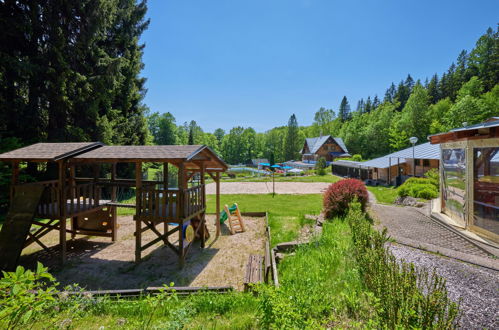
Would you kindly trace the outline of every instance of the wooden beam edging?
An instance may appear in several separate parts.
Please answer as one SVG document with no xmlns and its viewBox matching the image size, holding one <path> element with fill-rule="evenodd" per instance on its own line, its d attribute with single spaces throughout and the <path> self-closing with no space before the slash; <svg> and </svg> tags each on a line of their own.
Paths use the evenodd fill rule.
<svg viewBox="0 0 499 330">
<path fill-rule="evenodd" d="M 209 287 L 170 287 L 166 288 L 162 287 L 148 287 L 144 289 L 133 289 L 111 290 L 79 291 L 63 291 L 56 293 L 56 295 L 65 296 L 79 296 L 77 295 L 91 297 L 128 298 L 139 298 L 148 295 L 156 295 L 165 292 L 170 295 L 174 293 L 180 296 L 188 296 L 186 295 L 208 292 L 216 294 L 224 294 L 232 292 L 235 290 L 233 286 L 213 286 Z"/>
</svg>

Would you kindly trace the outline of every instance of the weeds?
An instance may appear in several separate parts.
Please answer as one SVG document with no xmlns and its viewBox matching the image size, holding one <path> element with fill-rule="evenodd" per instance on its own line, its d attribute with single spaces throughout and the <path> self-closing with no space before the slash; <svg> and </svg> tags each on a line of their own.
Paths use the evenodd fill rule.
<svg viewBox="0 0 499 330">
<path fill-rule="evenodd" d="M 347 216 L 352 232 L 355 254 L 359 267 L 359 271 L 367 289 L 371 291 L 379 302 L 378 315 L 381 324 L 389 328 L 404 328 L 447 329 L 455 327 L 458 321 L 458 305 L 448 298 L 445 280 L 434 272 L 430 274 L 424 269 L 416 269 L 412 263 L 399 262 L 384 245 L 388 240 L 386 229 L 381 233 L 373 230 L 365 215 L 361 210 L 359 203 L 353 203 Z"/>
</svg>

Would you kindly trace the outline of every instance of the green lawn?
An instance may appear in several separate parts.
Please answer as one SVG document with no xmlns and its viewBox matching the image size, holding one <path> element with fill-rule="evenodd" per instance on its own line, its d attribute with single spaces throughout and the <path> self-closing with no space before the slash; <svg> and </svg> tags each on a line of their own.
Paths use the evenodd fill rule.
<svg viewBox="0 0 499 330">
<path fill-rule="evenodd" d="M 378 203 L 387 204 L 393 204 L 396 198 L 398 197 L 396 188 L 392 187 L 376 186 L 377 187 L 371 186 L 367 186 L 367 189 L 374 194 L 376 198 Z"/>
<path fill-rule="evenodd" d="M 303 218 L 305 214 L 319 214 L 322 208 L 322 195 L 318 194 L 301 195 L 281 194 L 277 194 L 273 198 L 271 194 L 260 194 L 256 195 L 244 194 L 239 194 L 235 195 L 221 195 L 221 207 L 226 204 L 231 205 L 237 202 L 242 212 L 263 212 L 267 211 L 269 214 L 269 224 L 271 228 L 272 240 L 272 245 L 282 242 L 295 240 L 299 230 L 307 221 Z M 207 212 L 211 213 L 215 212 L 215 195 L 207 195 Z"/>
</svg>

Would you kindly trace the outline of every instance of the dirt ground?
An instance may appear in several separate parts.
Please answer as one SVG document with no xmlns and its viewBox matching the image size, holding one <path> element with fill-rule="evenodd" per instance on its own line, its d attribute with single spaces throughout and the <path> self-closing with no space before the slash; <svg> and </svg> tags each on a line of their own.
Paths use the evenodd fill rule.
<svg viewBox="0 0 499 330">
<path fill-rule="evenodd" d="M 221 194 L 265 194 L 272 193 L 272 182 L 220 182 L 220 190 Z M 331 183 L 323 182 L 275 182 L 275 192 L 279 194 L 321 194 L 328 188 Z M 206 194 L 216 194 L 216 183 L 211 183 L 206 185 Z"/>
<path fill-rule="evenodd" d="M 232 286 L 238 290 L 242 289 L 246 263 L 250 254 L 264 254 L 265 234 L 265 218 L 256 218 L 244 217 L 246 232 L 231 235 L 226 224 L 222 225 L 222 235 L 215 240 L 215 216 L 207 215 L 208 228 L 211 238 L 207 241 L 205 249 L 201 249 L 199 241 L 195 242 L 188 252 L 184 268 L 179 270 L 177 255 L 168 247 L 159 242 L 142 253 L 142 263 L 134 264 L 135 241 L 134 236 L 135 224 L 131 216 L 119 217 L 118 240 L 114 243 L 108 238 L 81 236 L 73 241 L 68 241 L 68 261 L 63 267 L 57 266 L 58 254 L 57 238 L 59 232 L 53 232 L 45 237 L 45 243 L 52 242 L 51 252 L 41 250 L 21 256 L 21 264 L 32 266 L 37 260 L 50 267 L 51 272 L 63 286 L 75 283 L 88 290 L 107 289 L 121 289 L 144 288 L 150 286 L 161 286 L 172 282 L 177 286 Z M 150 230 L 143 234 L 143 243 L 148 242 L 156 237 Z M 172 245 L 178 242 L 178 233 L 169 238 Z"/>
</svg>

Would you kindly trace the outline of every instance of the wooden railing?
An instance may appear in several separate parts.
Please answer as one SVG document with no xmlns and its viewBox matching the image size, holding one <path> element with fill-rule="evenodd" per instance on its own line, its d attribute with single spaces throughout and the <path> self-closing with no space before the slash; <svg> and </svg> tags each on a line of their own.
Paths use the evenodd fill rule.
<svg viewBox="0 0 499 330">
<path fill-rule="evenodd" d="M 203 195 L 205 191 L 204 185 L 200 185 L 184 190 L 184 199 L 183 197 L 184 205 L 184 210 L 183 215 L 185 218 L 190 216 L 200 211 L 205 208 Z"/>
<path fill-rule="evenodd" d="M 139 193 L 140 203 L 140 208 L 137 208 L 137 215 L 154 218 L 161 218 L 173 220 L 176 220 L 178 194 L 178 190 L 171 190 L 157 189 L 152 185 L 147 186 L 141 188 Z M 138 201 L 136 205 L 139 205 Z"/>
<path fill-rule="evenodd" d="M 65 186 L 65 196 L 67 200 L 67 214 L 76 214 L 86 210 L 94 208 L 100 206 L 101 192 L 101 187 L 97 183 L 92 182 L 88 183 L 78 183 L 73 186 Z"/>
<path fill-rule="evenodd" d="M 184 219 L 189 217 L 205 208 L 203 195 L 204 193 L 204 185 L 200 185 L 188 189 L 184 189 L 182 193 L 177 189 L 157 189 L 153 186 L 145 186 L 140 189 L 138 194 L 141 202 L 136 204 L 141 206 L 137 208 L 137 215 L 142 218 L 172 220 Z"/>
<path fill-rule="evenodd" d="M 68 217 L 99 206 L 100 204 L 101 188 L 98 184 L 93 182 L 79 183 L 71 186 L 68 181 L 64 190 L 63 204 L 66 208 L 66 214 Z M 45 188 L 37 208 L 37 217 L 56 218 L 61 215 L 60 200 L 61 202 L 61 191 L 57 180 L 50 181 L 44 181 L 28 183 L 23 185 L 43 185 Z M 15 185 L 13 188 L 13 193 L 15 193 Z"/>
</svg>

